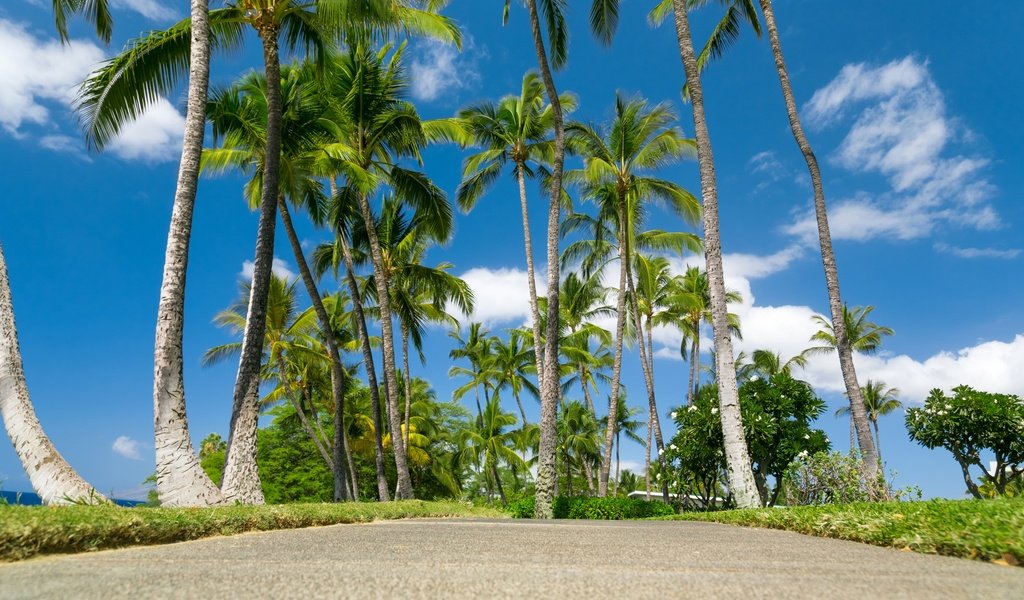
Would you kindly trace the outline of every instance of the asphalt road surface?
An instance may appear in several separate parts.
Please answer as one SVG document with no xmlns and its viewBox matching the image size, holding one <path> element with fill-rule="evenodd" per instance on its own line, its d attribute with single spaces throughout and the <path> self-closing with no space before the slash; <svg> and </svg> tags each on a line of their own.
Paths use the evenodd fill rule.
<svg viewBox="0 0 1024 600">
<path fill-rule="evenodd" d="M 1024 598 L 1024 569 L 900 551 L 779 531 L 685 522 L 624 522 L 476 520 L 404 520 L 247 534 L 168 545 L 34 559 L 0 566 L 0 598 L 93 598 L 107 600 L 119 598 L 427 598 L 701 598 L 985 598 Z"/>
</svg>

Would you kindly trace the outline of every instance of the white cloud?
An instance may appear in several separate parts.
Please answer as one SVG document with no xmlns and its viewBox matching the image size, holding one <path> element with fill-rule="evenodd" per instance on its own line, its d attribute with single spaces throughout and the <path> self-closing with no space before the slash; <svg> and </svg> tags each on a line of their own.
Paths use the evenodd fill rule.
<svg viewBox="0 0 1024 600">
<path fill-rule="evenodd" d="M 1022 249 L 973 248 L 969 247 L 965 248 L 953 246 L 943 243 L 939 243 L 934 245 L 936 251 L 956 256 L 962 258 L 987 258 L 1014 259 L 1022 253 Z"/>
<path fill-rule="evenodd" d="M 83 150 L 81 141 L 66 135 L 54 134 L 56 135 L 48 135 L 44 136 L 39 139 L 39 145 L 44 148 L 59 152 L 66 152 L 79 153 Z"/>
<path fill-rule="evenodd" d="M 125 458 L 133 460 L 142 460 L 141 450 L 141 446 L 140 442 L 129 437 L 123 435 L 116 438 L 112 446 L 112 450 L 117 454 Z"/>
<path fill-rule="evenodd" d="M 492 325 L 503 323 L 521 324 L 529 321 L 530 317 L 528 278 L 526 271 L 514 268 L 473 268 L 460 275 L 473 291 L 474 297 L 474 310 L 472 315 L 464 315 L 453 306 L 449 306 L 448 310 L 463 322 L 473 321 L 486 323 Z M 536 272 L 536 283 L 539 295 L 543 293 L 546 277 Z"/>
<path fill-rule="evenodd" d="M 880 193 L 859 192 L 833 202 L 829 215 L 833 238 L 862 241 L 884 236 L 907 240 L 929 236 L 942 224 L 981 229 L 993 229 L 1000 225 L 999 217 L 988 201 L 996 189 L 982 174 L 990 161 L 981 157 L 956 154 L 952 146 L 974 136 L 947 113 L 944 96 L 929 72 L 927 63 L 912 56 L 877 67 L 862 63 L 845 66 L 836 78 L 815 93 L 804 109 L 810 124 L 820 127 L 836 125 L 850 113 L 854 114 L 849 131 L 831 158 L 840 166 L 854 173 L 879 173 L 887 179 L 890 188 Z M 813 209 L 806 207 L 785 230 L 810 243 L 817 237 Z"/>
<path fill-rule="evenodd" d="M 174 10 L 170 9 L 158 0 L 111 0 L 111 7 L 128 9 L 138 13 L 151 20 L 167 20 L 175 18 L 177 14 Z"/>
<path fill-rule="evenodd" d="M 57 40 L 38 39 L 22 25 L 0 18 L 0 82 L 0 124 L 9 134 L 19 137 L 25 135 L 20 129 L 25 123 L 48 125 L 51 121 L 49 104 L 55 102 L 66 107 L 74 100 L 78 86 L 97 64 L 104 59 L 103 50 L 90 42 L 75 40 L 63 47 Z"/>
<path fill-rule="evenodd" d="M 124 160 L 139 160 L 152 163 L 178 160 L 180 155 L 185 119 L 183 115 L 166 99 L 161 97 L 140 117 L 123 128 L 117 137 L 108 144 L 107 149 Z"/>
<path fill-rule="evenodd" d="M 295 279 L 299 276 L 292 271 L 289 263 L 275 256 L 272 263 L 272 272 L 276 277 L 290 281 Z M 243 262 L 242 269 L 239 274 L 239 278 L 250 281 L 254 274 L 255 262 L 247 260 Z"/>
<path fill-rule="evenodd" d="M 454 46 L 431 40 L 421 46 L 422 54 L 410 62 L 411 91 L 414 98 L 425 101 L 433 101 L 445 94 L 457 91 L 472 85 L 479 81 L 480 75 L 476 68 L 474 54 L 475 50 L 471 39 L 467 36 L 464 42 L 464 50 L 462 54 Z"/>
</svg>

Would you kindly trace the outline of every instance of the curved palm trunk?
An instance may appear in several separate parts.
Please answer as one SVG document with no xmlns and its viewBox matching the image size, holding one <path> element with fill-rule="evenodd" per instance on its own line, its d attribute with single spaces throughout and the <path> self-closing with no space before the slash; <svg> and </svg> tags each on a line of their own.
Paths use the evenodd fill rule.
<svg viewBox="0 0 1024 600">
<path fill-rule="evenodd" d="M 845 385 L 865 469 L 868 477 L 874 477 L 878 471 L 879 456 L 872 439 L 869 422 L 855 368 L 851 344 L 846 331 L 843 315 L 837 266 L 831 238 L 820 170 L 814 153 L 804 132 L 800 121 L 781 48 L 771 0 L 759 0 L 763 14 L 792 132 L 798 146 L 805 159 L 812 182 L 816 218 L 837 352 Z"/>
<path fill-rule="evenodd" d="M 345 473 L 338 469 L 334 470 L 334 498 L 336 502 L 347 500 L 358 501 L 358 482 L 353 459 L 348 442 L 347 430 L 344 419 L 344 402 L 340 406 L 336 404 L 333 417 L 334 433 L 332 453 L 335 464 L 346 463 L 348 478 L 344 477 Z M 344 374 L 340 385 L 342 399 L 345 395 L 345 381 Z M 332 390 L 337 385 L 334 379 L 335 375 L 332 370 Z"/>
<path fill-rule="evenodd" d="M 339 349 L 332 324 L 309 267 L 294 227 L 285 197 L 279 197 L 279 206 L 281 218 L 303 282 L 318 318 L 329 351 L 333 402 L 336 414 L 344 415 L 344 377 Z M 334 446 L 334 479 L 335 485 L 334 496 L 336 501 L 349 498 L 344 489 L 348 486 L 347 460 L 343 459 L 346 452 L 340 432 L 336 432 Z"/>
<path fill-rule="evenodd" d="M 370 247 L 381 316 L 383 361 L 387 399 L 388 418 L 391 431 L 392 446 L 397 472 L 396 499 L 410 499 L 414 497 L 407 461 L 406 449 L 401 433 L 400 415 L 397 400 L 397 386 L 391 305 L 381 249 L 368 199 L 365 194 L 359 192 L 358 197 L 360 210 L 365 226 Z"/>
<path fill-rule="evenodd" d="M 492 473 L 502 504 L 506 506 L 507 502 L 506 497 L 497 467 L 496 466 L 496 462 L 491 462 L 491 469 Z"/>
<path fill-rule="evenodd" d="M 264 500 L 256 461 L 259 408 L 259 387 L 267 304 L 274 251 L 274 239 L 279 187 L 278 182 L 281 147 L 282 107 L 278 45 L 278 31 L 271 26 L 259 32 L 262 39 L 266 77 L 267 123 L 264 175 L 254 268 L 239 367 L 234 393 L 232 416 L 225 462 L 224 479 L 221 488 L 226 500 L 248 504 L 262 504 Z"/>
<path fill-rule="evenodd" d="M 536 484 L 535 518 L 547 519 L 553 517 L 552 506 L 557 480 L 555 468 L 557 404 L 559 396 L 558 348 L 559 336 L 559 228 L 564 159 L 564 124 L 562 108 L 547 59 L 537 8 L 536 0 L 527 0 L 531 29 L 541 75 L 552 110 L 554 121 L 554 156 L 548 212 L 547 237 L 547 266 L 548 270 L 547 291 L 547 327 L 543 362 L 544 372 L 541 381 L 540 441 L 538 455 L 538 472 Z"/>
<path fill-rule="evenodd" d="M 521 414 L 523 421 L 523 426 L 527 425 L 527 418 L 525 412 L 519 393 L 513 389 L 513 395 L 515 399 Z"/>
<path fill-rule="evenodd" d="M 402 338 L 402 352 L 403 372 L 404 394 L 404 417 L 402 422 L 404 426 L 404 444 L 408 449 L 410 433 L 411 391 L 411 378 L 409 370 L 408 326 L 404 318 L 399 315 L 400 334 Z"/>
<path fill-rule="evenodd" d="M 616 431 L 615 438 L 615 474 L 612 494 L 617 495 L 620 478 L 620 435 L 618 431 Z"/>
<path fill-rule="evenodd" d="M 327 450 L 322 438 L 313 427 L 301 404 L 299 399 L 295 398 L 292 394 L 286 392 L 286 396 L 292 406 L 295 410 L 300 423 L 312 441 L 331 472 L 337 477 L 338 470 L 336 466 L 336 462 Z M 277 356 L 277 367 L 281 377 L 281 383 L 287 390 L 287 382 L 285 381 L 286 365 L 281 355 Z"/>
<path fill-rule="evenodd" d="M 210 44 L 207 0 L 191 0 L 191 55 L 186 116 L 182 151 L 165 255 L 155 337 L 154 366 L 154 437 L 157 489 L 161 505 L 169 507 L 204 506 L 223 503 L 223 496 L 201 467 L 189 434 L 185 401 L 183 373 L 183 350 L 184 304 L 189 246 L 204 133 L 210 59 Z"/>
<path fill-rule="evenodd" d="M 7 268 L 2 248 L 0 246 L 0 414 L 9 437 L 34 490 L 41 498 L 44 504 L 68 504 L 75 501 L 102 502 L 106 500 L 71 467 L 55 448 L 43 431 L 31 403 L 24 374 L 17 334 Z"/>
<path fill-rule="evenodd" d="M 528 280 L 532 326 L 534 338 L 534 350 L 538 381 L 538 387 L 543 389 L 543 371 L 544 358 L 541 344 L 543 339 L 541 335 L 539 306 L 537 297 L 531 235 L 529 222 L 527 198 L 524 169 L 524 165 L 520 162 L 515 164 L 520 198 L 525 250 Z"/>
<path fill-rule="evenodd" d="M 651 413 L 649 409 L 647 424 L 645 451 L 645 482 L 646 500 L 650 502 L 651 492 L 650 470 L 651 462 L 651 452 L 652 430 L 652 424 Z"/>
<path fill-rule="evenodd" d="M 739 406 L 733 351 L 728 320 L 718 221 L 718 202 L 712 150 L 704 111 L 702 87 L 694 53 L 687 15 L 686 0 L 673 0 L 674 15 L 681 58 L 690 92 L 702 187 L 704 239 L 716 357 L 716 368 L 721 418 L 729 478 L 729 486 L 739 508 L 759 507 L 760 501 L 754 481 Z"/>
<path fill-rule="evenodd" d="M 872 419 L 873 424 L 875 432 L 875 442 L 878 455 L 878 463 L 881 469 L 884 465 L 880 445 L 880 435 L 878 427 L 878 423 L 877 419 Z"/>
<path fill-rule="evenodd" d="M 591 397 L 587 383 L 586 384 L 589 372 L 582 362 L 578 362 L 577 367 L 582 391 L 586 405 L 592 416 L 597 418 L 595 406 Z"/>
<path fill-rule="evenodd" d="M 623 347 L 623 340 L 626 310 L 627 282 L 627 272 L 625 264 L 625 257 L 619 256 L 620 270 L 616 315 L 616 325 L 612 380 L 610 389 L 609 402 L 609 411 L 605 436 L 605 444 L 598 489 L 598 495 L 602 497 L 607 495 L 609 472 L 611 464 L 611 455 L 614 438 L 614 433 L 617 421 L 618 396 L 621 374 Z M 622 211 L 620 209 L 620 219 L 623 219 Z"/>
<path fill-rule="evenodd" d="M 669 503 L 668 479 L 663 475 L 666 473 L 664 455 L 664 445 L 656 403 L 656 399 L 650 360 L 646 346 L 644 329 L 636 301 L 636 291 L 631 270 L 627 264 L 627 283 L 631 297 L 633 301 L 629 303 L 637 335 L 639 354 L 648 398 L 650 415 L 650 429 L 653 429 L 654 438 L 658 452 L 658 463 L 662 474 L 661 485 L 664 501 Z"/>
<path fill-rule="evenodd" d="M 379 390 L 370 339 L 354 269 L 351 249 L 343 231 L 338 231 L 337 236 L 346 270 L 346 279 L 350 292 L 358 333 L 360 340 L 371 400 L 371 409 L 373 413 L 375 465 L 378 495 L 381 502 L 386 502 L 390 500 L 384 460 L 382 437 L 383 425 L 381 417 Z M 337 197 L 337 187 L 333 178 L 329 181 L 332 197 Z"/>
</svg>

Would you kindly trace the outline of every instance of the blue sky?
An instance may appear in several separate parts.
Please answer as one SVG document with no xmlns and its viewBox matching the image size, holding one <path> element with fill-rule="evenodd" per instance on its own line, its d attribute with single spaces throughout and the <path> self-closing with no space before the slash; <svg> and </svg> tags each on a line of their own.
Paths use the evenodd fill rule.
<svg viewBox="0 0 1024 600">
<path fill-rule="evenodd" d="M 1009 2 L 998 11 L 981 11 L 967 3 L 781 0 L 775 7 L 798 104 L 823 168 L 844 297 L 852 305 L 874 305 L 874 320 L 896 329 L 880 356 L 858 358 L 861 379 L 876 378 L 901 389 L 905 404 L 921 403 L 929 388 L 967 383 L 985 390 L 1024 394 L 1024 310 L 1020 309 L 1024 211 L 1016 190 L 1024 189 L 1019 137 L 1024 121 L 1015 100 L 1024 90 L 1024 72 L 1006 59 L 1024 54 L 1024 6 Z M 186 14 L 187 2 L 168 8 L 153 0 L 115 0 L 115 41 L 105 49 L 82 27 L 73 27 L 71 47 L 61 49 L 54 34 L 48 1 L 14 0 L 0 7 L 0 145 L 6 185 L 0 222 L 30 392 L 41 422 L 58 449 L 97 489 L 133 496 L 152 469 L 152 337 L 184 105 L 181 92 L 158 106 L 103 154 L 86 153 L 70 104 L 77 83 L 130 37 Z M 807 347 L 812 315 L 827 309 L 804 165 L 790 135 L 767 42 L 745 32 L 742 41 L 704 77 L 707 109 L 719 178 L 723 242 L 729 286 L 744 293 L 742 350 L 768 347 L 789 356 Z M 202 180 L 193 236 L 186 315 L 186 383 L 191 430 L 197 440 L 214 431 L 226 435 L 235 365 L 200 368 L 200 353 L 228 337 L 210 323 L 214 313 L 230 304 L 254 245 L 256 218 L 243 204 L 240 177 Z M 415 42 L 407 53 L 414 99 L 425 117 L 449 116 L 462 105 L 511 93 L 534 61 L 525 12 L 514 5 L 509 26 L 500 27 L 500 4 L 455 0 L 448 10 L 466 32 L 466 51 Z M 581 98 L 575 118 L 599 122 L 609 117 L 616 91 L 674 105 L 684 131 L 692 131 L 689 108 L 679 101 L 682 73 L 672 28 L 650 29 L 644 15 L 653 3 L 626 1 L 618 36 L 610 50 L 597 45 L 586 30 L 586 6 L 572 2 L 570 63 L 556 83 Z M 429 262 L 451 261 L 479 296 L 476 317 L 495 331 L 524 323 L 527 301 L 516 190 L 511 180 L 502 180 L 470 215 L 459 216 L 453 243 L 430 252 Z M 964 486 L 951 455 L 909 443 L 899 411 L 881 422 L 882 450 L 900 485 L 920 484 L 926 496 L 960 497 Z M 803 374 L 831 407 L 820 422 L 839 449 L 847 448 L 848 423 L 830 415 L 844 401 L 835 358 L 815 359 Z M 657 389 L 663 416 L 681 402 L 687 365 L 675 358 L 679 338 L 664 330 L 658 334 Z M 458 385 L 447 380 L 449 340 L 439 329 L 427 339 L 428 362 L 413 372 L 431 380 L 442 398 Z M 458 183 L 462 151 L 448 147 L 428 150 L 425 169 L 451 194 Z M 260 62 L 257 46 L 251 43 L 243 53 L 214 59 L 213 83 L 223 85 Z M 30 489 L 13 450 L 0 443 L 0 481 L 6 490 Z M 635 354 L 629 354 L 624 375 L 634 405 L 642 401 L 642 381 Z M 687 162 L 663 173 L 693 191 L 700 190 L 695 163 Z M 531 188 L 534 239 L 543 240 L 543 199 Z M 702 39 L 711 27 L 714 7 L 694 17 L 695 36 Z M 667 214 L 654 212 L 650 225 L 670 230 L 685 227 Z M 295 270 L 283 235 L 277 250 L 282 270 Z M 325 237 L 302 223 L 300 234 L 311 244 Z M 641 448 L 627 445 L 623 457 L 642 464 Z"/>
</svg>

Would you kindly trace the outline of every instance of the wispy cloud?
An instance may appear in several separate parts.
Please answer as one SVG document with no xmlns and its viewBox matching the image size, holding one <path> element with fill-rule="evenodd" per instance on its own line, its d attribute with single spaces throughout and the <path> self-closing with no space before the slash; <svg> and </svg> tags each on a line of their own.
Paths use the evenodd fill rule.
<svg viewBox="0 0 1024 600">
<path fill-rule="evenodd" d="M 947 113 L 944 96 L 929 71 L 927 62 L 911 57 L 874 67 L 863 63 L 846 65 L 833 80 L 815 93 L 804 109 L 810 124 L 817 128 L 831 127 L 852 120 L 849 130 L 830 159 L 853 173 L 881 174 L 890 186 L 880 193 L 858 192 L 834 202 L 830 208 L 830 222 L 834 238 L 862 241 L 885 236 L 901 239 L 914 239 L 931 235 L 937 227 L 945 224 L 981 230 L 998 228 L 1001 224 L 999 216 L 989 201 L 996 190 L 983 173 L 990 162 L 984 157 L 957 153 L 955 146 L 973 134 Z M 800 212 L 786 231 L 810 242 L 817 236 L 813 211 L 809 207 Z"/>
<path fill-rule="evenodd" d="M 108 150 L 122 159 L 156 163 L 177 160 L 180 154 L 185 118 L 167 99 L 159 98 L 145 113 L 122 129 L 117 137 L 108 144 Z"/>
<path fill-rule="evenodd" d="M 979 258 L 1014 259 L 1022 253 L 1022 249 L 1008 249 L 960 247 L 950 245 L 943 243 L 938 243 L 933 246 L 936 251 L 966 259 Z"/>
<path fill-rule="evenodd" d="M 298 276 L 295 272 L 291 270 L 291 266 L 285 261 L 275 256 L 272 263 L 272 272 L 276 277 L 290 281 L 295 280 Z M 254 261 L 247 260 L 243 262 L 242 269 L 239 274 L 239 277 L 247 281 L 251 281 L 254 274 L 255 265 Z"/>
<path fill-rule="evenodd" d="M 129 437 L 123 435 L 116 438 L 112 446 L 112 450 L 117 454 L 125 458 L 133 460 L 142 460 L 141 447 L 140 442 Z"/>
<path fill-rule="evenodd" d="M 166 6 L 166 4 L 158 0 L 111 0 L 111 6 L 115 8 L 124 8 L 138 13 L 151 20 L 166 20 L 173 19 L 177 16 L 177 12 Z"/>
<path fill-rule="evenodd" d="M 421 53 L 410 62 L 411 91 L 414 98 L 424 101 L 432 101 L 474 85 L 479 82 L 481 76 L 477 68 L 477 62 L 485 49 L 476 48 L 471 37 L 465 36 L 462 53 L 454 46 L 435 41 L 429 41 L 420 46 Z"/>
</svg>

